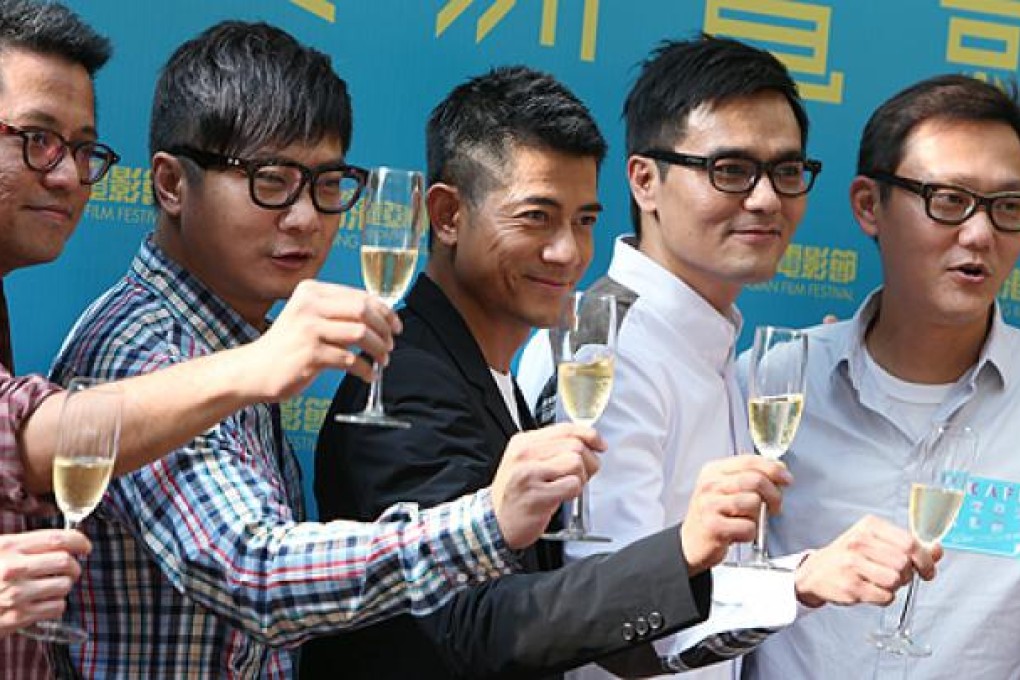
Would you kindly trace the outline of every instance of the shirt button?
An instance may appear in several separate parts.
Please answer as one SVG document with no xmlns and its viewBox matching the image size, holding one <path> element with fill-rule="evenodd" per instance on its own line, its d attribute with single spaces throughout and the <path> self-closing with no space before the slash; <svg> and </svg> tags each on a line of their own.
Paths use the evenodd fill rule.
<svg viewBox="0 0 1020 680">
<path fill-rule="evenodd" d="M 633 641 L 636 636 L 635 632 L 634 627 L 631 623 L 624 623 L 622 629 L 622 635 L 624 640 L 628 642 Z"/>
<path fill-rule="evenodd" d="M 456 576 L 457 583 L 462 584 L 466 584 L 469 580 L 469 575 L 461 573 Z"/>
<path fill-rule="evenodd" d="M 645 617 L 639 617 L 635 620 L 634 627 L 636 632 L 639 637 L 643 637 L 647 635 L 649 631 L 649 623 Z"/>
<path fill-rule="evenodd" d="M 647 618 L 649 624 L 652 630 L 656 631 L 662 628 L 664 624 L 663 616 L 659 612 L 655 611 L 650 613 Z"/>
</svg>

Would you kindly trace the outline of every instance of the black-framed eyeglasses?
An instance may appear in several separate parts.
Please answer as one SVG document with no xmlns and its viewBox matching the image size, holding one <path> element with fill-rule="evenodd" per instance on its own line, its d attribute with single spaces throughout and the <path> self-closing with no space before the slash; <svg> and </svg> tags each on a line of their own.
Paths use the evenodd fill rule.
<svg viewBox="0 0 1020 680">
<path fill-rule="evenodd" d="M 168 153 L 188 158 L 204 169 L 231 169 L 240 171 L 247 176 L 251 198 L 256 205 L 269 209 L 283 209 L 295 203 L 306 184 L 310 184 L 312 203 L 319 212 L 330 214 L 338 214 L 349 210 L 357 201 L 367 181 L 368 173 L 365 169 L 338 162 L 310 168 L 299 163 L 284 159 L 270 159 L 248 160 L 206 151 L 187 146 L 177 146 L 167 149 Z"/>
<path fill-rule="evenodd" d="M 739 194 L 752 192 L 763 175 L 768 176 L 776 193 L 786 197 L 800 196 L 809 192 L 822 168 L 821 161 L 805 159 L 791 159 L 763 162 L 745 157 L 722 154 L 707 156 L 692 155 L 663 149 L 649 149 L 636 154 L 659 161 L 683 167 L 705 170 L 713 187 L 721 192 Z"/>
<path fill-rule="evenodd" d="M 0 120 L 0 134 L 21 137 L 24 163 L 32 170 L 44 173 L 53 170 L 63 159 L 69 150 L 74 161 L 80 183 L 84 185 L 90 185 L 99 181 L 107 172 L 111 166 L 120 160 L 120 156 L 109 146 L 92 140 L 70 142 L 57 132 L 45 128 L 31 127 L 19 127 Z"/>
<path fill-rule="evenodd" d="M 973 216 L 980 206 L 985 209 L 994 228 L 1004 232 L 1020 232 L 1020 192 L 1000 192 L 984 195 L 956 185 L 924 182 L 881 171 L 875 171 L 865 175 L 871 178 L 895 186 L 921 196 L 924 202 L 926 213 L 933 221 L 950 226 L 958 226 Z"/>
</svg>

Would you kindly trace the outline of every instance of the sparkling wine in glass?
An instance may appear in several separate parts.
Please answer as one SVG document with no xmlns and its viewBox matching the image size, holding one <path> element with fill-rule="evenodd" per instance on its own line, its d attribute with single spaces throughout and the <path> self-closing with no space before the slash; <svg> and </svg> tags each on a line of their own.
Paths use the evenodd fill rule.
<svg viewBox="0 0 1020 680">
<path fill-rule="evenodd" d="M 969 472 L 977 455 L 977 435 L 970 427 L 945 423 L 938 426 L 922 441 L 918 449 L 909 502 L 909 520 L 911 532 L 920 543 L 930 548 L 947 534 L 953 525 L 965 498 Z M 881 650 L 902 656 L 923 657 L 932 655 L 932 647 L 917 638 L 911 629 L 919 579 L 915 571 L 907 592 L 895 630 L 881 629 L 870 634 L 868 639 Z"/>
<path fill-rule="evenodd" d="M 800 423 L 804 404 L 808 347 L 807 335 L 799 330 L 769 326 L 756 327 L 749 372 L 748 391 L 748 420 L 751 437 L 759 454 L 771 459 L 779 459 L 785 454 L 793 440 Z M 768 557 L 766 547 L 767 525 L 767 509 L 763 503 L 760 512 L 757 537 L 753 544 L 751 557 L 739 566 L 767 569 L 775 569 Z"/>
<path fill-rule="evenodd" d="M 86 378 L 75 378 L 70 381 L 61 412 L 56 453 L 53 465 L 53 485 L 56 502 L 63 515 L 65 529 L 75 529 L 92 512 L 103 496 L 110 479 L 119 444 L 122 408 L 122 393 L 117 386 Z M 41 621 L 23 629 L 21 633 L 43 641 L 64 644 L 76 644 L 88 639 L 87 633 L 77 625 L 62 621 Z"/>
<path fill-rule="evenodd" d="M 362 275 L 366 289 L 392 308 L 405 293 L 416 267 L 421 241 L 428 223 L 425 205 L 425 186 L 421 172 L 381 167 L 371 171 L 365 191 L 364 223 L 361 233 L 361 255 Z M 365 409 L 357 414 L 337 414 L 336 421 L 404 429 L 410 427 L 410 423 L 387 415 L 384 410 L 382 398 L 382 368 L 377 362 L 373 367 L 373 376 Z"/>
<path fill-rule="evenodd" d="M 577 292 L 570 299 L 556 326 L 550 329 L 549 335 L 557 368 L 557 391 L 562 408 L 572 422 L 592 427 L 601 415 L 609 401 L 613 382 L 617 325 L 615 296 L 606 294 Z M 572 504 L 565 528 L 560 531 L 543 535 L 545 539 L 599 542 L 610 542 L 611 538 L 590 534 L 587 527 L 587 486 Z"/>
</svg>

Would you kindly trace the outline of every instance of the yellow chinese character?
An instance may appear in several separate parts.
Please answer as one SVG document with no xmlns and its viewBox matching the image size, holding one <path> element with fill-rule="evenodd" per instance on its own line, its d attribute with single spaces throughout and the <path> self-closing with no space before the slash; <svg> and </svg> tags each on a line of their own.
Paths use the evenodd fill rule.
<svg viewBox="0 0 1020 680">
<path fill-rule="evenodd" d="M 829 264 L 829 280 L 834 283 L 851 283 L 856 280 L 857 270 L 857 252 L 853 250 L 843 250 L 833 248 L 830 253 Z"/>
<path fill-rule="evenodd" d="M 108 176 L 107 201 L 133 204 L 141 201 L 143 182 L 143 168 L 114 166 L 110 170 Z"/>
<path fill-rule="evenodd" d="M 828 261 L 829 247 L 808 246 L 804 246 L 803 250 L 802 267 L 802 274 L 801 278 L 813 280 L 825 280 L 828 276 Z"/>
<path fill-rule="evenodd" d="M 796 278 L 800 275 L 802 255 L 802 246 L 798 244 L 790 244 L 783 256 L 777 268 L 777 272 L 789 278 Z"/>
<path fill-rule="evenodd" d="M 285 430 L 297 431 L 302 429 L 302 404 L 306 397 L 298 396 L 286 401 L 281 404 L 281 417 L 282 425 Z"/>
<path fill-rule="evenodd" d="M 146 169 L 142 175 L 141 203 L 144 205 L 151 206 L 154 204 L 152 189 L 152 173 L 151 169 Z"/>
<path fill-rule="evenodd" d="M 956 16 L 950 18 L 946 57 L 948 62 L 984 68 L 1012 71 L 1017 68 L 1020 51 L 1020 27 L 1003 22 L 1001 18 L 1020 19 L 1020 3 L 1016 0 L 941 0 L 941 8 L 963 10 L 969 13 L 990 15 L 1000 20 L 975 19 Z"/>
<path fill-rule="evenodd" d="M 788 47 L 788 51 L 769 47 L 771 52 L 786 65 L 792 73 L 809 75 L 813 82 L 824 76 L 824 83 L 797 81 L 801 95 L 806 99 L 838 104 L 842 102 L 844 77 L 841 71 L 828 71 L 827 60 L 832 11 L 831 7 L 788 0 L 706 0 L 704 27 L 705 33 Z M 792 21 L 810 28 L 799 28 L 791 26 Z"/>
<path fill-rule="evenodd" d="M 109 180 L 109 174 L 107 174 L 98 182 L 91 186 L 90 201 L 105 202 L 109 200 L 108 196 Z"/>
<path fill-rule="evenodd" d="M 1008 298 L 1015 301 L 1020 301 L 1020 270 L 1014 269 L 1007 280 L 1009 285 Z"/>
<path fill-rule="evenodd" d="M 304 431 L 311 432 L 317 433 L 320 429 L 327 413 L 330 403 L 330 399 L 309 397 L 305 400 L 304 417 Z"/>
</svg>

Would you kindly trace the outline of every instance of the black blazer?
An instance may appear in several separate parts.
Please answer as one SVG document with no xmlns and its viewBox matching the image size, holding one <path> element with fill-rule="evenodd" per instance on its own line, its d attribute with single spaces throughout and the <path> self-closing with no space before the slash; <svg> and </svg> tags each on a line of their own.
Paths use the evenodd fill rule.
<svg viewBox="0 0 1020 680">
<path fill-rule="evenodd" d="M 675 527 L 610 556 L 597 556 L 548 573 L 517 574 L 462 591 L 435 614 L 419 619 L 406 615 L 358 631 L 311 641 L 302 650 L 301 679 L 344 677 L 380 680 L 387 678 L 534 678 L 577 666 L 602 656 L 625 653 L 613 666 L 647 674 L 660 670 L 659 661 L 646 642 L 702 620 L 708 613 L 711 583 L 707 574 L 688 580 Z M 315 462 L 315 491 L 321 519 L 371 520 L 396 501 L 414 501 L 427 508 L 490 485 L 508 440 L 517 430 L 480 350 L 461 316 L 438 287 L 424 274 L 418 278 L 401 313 L 404 328 L 384 375 L 383 397 L 387 411 L 414 423 L 409 431 L 337 424 L 333 414 L 361 410 L 367 397 L 367 386 L 357 378 L 346 378 L 339 387 L 318 439 Z M 530 573 L 562 566 L 561 544 L 543 541 L 519 553 L 523 568 Z M 518 391 L 518 409 L 523 427 L 535 426 Z"/>
</svg>

